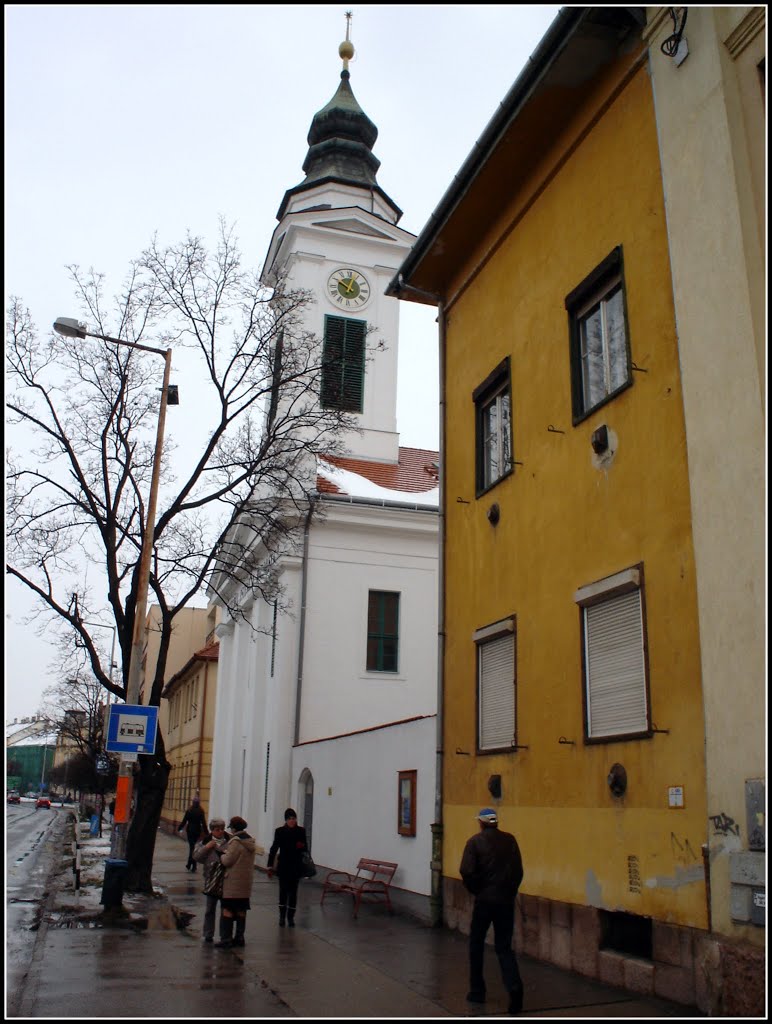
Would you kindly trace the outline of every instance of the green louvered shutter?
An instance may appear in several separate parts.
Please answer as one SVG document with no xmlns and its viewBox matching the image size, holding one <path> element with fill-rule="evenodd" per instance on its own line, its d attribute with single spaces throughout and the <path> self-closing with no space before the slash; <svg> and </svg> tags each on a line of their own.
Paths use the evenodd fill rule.
<svg viewBox="0 0 772 1024">
<path fill-rule="evenodd" d="M 321 393 L 321 400 L 323 407 L 339 409 L 350 412 L 363 412 L 363 400 L 366 322 L 342 317 L 325 316 L 325 325 Z"/>
</svg>

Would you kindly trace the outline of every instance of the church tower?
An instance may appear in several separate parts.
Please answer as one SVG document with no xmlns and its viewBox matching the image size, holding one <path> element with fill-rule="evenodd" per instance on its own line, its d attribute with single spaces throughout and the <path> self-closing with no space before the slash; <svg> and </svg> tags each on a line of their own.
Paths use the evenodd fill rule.
<svg viewBox="0 0 772 1024">
<path fill-rule="evenodd" d="M 397 464 L 399 457 L 399 438 L 396 428 L 399 302 L 383 293 L 407 254 L 416 237 L 396 226 L 402 212 L 378 184 L 376 174 L 381 163 L 372 152 L 378 130 L 356 100 L 350 84 L 349 62 L 355 50 L 347 37 L 338 50 L 343 62 L 340 85 L 331 100 L 314 115 L 308 135 L 309 150 L 303 165 L 304 180 L 286 191 L 277 214 L 278 225 L 273 234 L 261 279 L 271 287 L 283 276 L 289 288 L 307 288 L 316 298 L 306 312 L 306 328 L 320 338 L 323 348 L 322 402 L 353 414 L 361 433 L 351 433 L 344 442 L 351 457 Z"/>
</svg>

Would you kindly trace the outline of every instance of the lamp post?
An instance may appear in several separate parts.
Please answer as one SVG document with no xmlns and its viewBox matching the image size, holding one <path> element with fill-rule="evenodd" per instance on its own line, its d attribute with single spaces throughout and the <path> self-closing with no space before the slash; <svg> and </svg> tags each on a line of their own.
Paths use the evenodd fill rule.
<svg viewBox="0 0 772 1024">
<path fill-rule="evenodd" d="M 134 342 L 130 342 L 86 330 L 85 325 L 72 318 L 58 318 L 53 325 L 55 331 L 63 336 L 82 339 L 93 337 L 116 345 L 145 351 L 162 356 L 165 360 L 165 366 L 158 421 L 145 526 L 141 548 L 132 640 L 125 702 L 129 705 L 138 703 L 146 612 L 154 534 L 156 509 L 166 412 L 170 399 L 171 349 L 164 350 Z M 122 860 L 125 856 L 126 844 L 126 822 L 121 827 L 115 826 L 115 857 Z M 131 781 L 130 762 L 122 755 L 119 784 L 125 779 L 124 785 L 128 791 L 130 803 Z M 178 404 L 176 389 L 172 389 L 171 404 Z"/>
</svg>

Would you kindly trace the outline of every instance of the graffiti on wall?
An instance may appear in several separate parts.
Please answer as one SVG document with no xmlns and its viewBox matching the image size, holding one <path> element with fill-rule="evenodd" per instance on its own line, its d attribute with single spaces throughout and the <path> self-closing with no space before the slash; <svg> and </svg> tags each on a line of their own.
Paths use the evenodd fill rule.
<svg viewBox="0 0 772 1024">
<path fill-rule="evenodd" d="M 740 828 L 732 818 L 722 812 L 718 814 L 709 816 L 709 819 L 713 826 L 714 830 L 714 834 L 725 836 L 731 834 L 740 837 Z"/>
<path fill-rule="evenodd" d="M 672 855 L 675 861 L 684 865 L 688 865 L 698 860 L 698 856 L 691 845 L 688 837 L 681 839 L 672 831 L 670 837 Z"/>
</svg>

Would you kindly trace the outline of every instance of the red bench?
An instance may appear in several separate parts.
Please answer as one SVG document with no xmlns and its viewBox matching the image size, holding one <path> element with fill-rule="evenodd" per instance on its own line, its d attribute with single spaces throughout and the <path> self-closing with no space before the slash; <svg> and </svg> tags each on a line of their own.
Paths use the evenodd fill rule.
<svg viewBox="0 0 772 1024">
<path fill-rule="evenodd" d="M 389 891 L 390 885 L 398 867 L 397 863 L 365 858 L 360 858 L 355 875 L 342 871 L 329 871 L 326 877 L 320 902 L 322 905 L 328 892 L 350 894 L 354 900 L 354 916 L 356 919 L 361 902 L 372 903 L 385 902 L 390 913 L 392 913 Z"/>
</svg>

